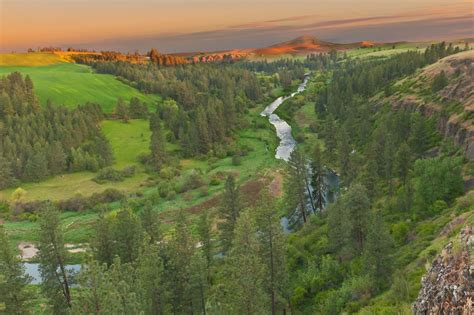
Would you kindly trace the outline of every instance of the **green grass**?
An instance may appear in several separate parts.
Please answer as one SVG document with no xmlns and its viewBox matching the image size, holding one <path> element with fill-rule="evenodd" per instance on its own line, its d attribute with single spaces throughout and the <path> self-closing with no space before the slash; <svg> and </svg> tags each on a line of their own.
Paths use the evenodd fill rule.
<svg viewBox="0 0 474 315">
<path fill-rule="evenodd" d="M 138 163 L 137 159 L 140 154 L 149 152 L 149 142 L 151 133 L 149 127 L 149 122 L 146 120 L 132 120 L 128 123 L 124 123 L 120 121 L 112 120 L 105 120 L 102 126 L 102 129 L 105 135 L 110 142 L 114 152 L 115 160 L 114 166 L 119 168 Z"/>
<path fill-rule="evenodd" d="M 126 178 L 123 182 L 120 182 L 99 184 L 93 181 L 97 173 L 87 172 L 80 172 L 76 173 L 59 175 L 38 183 L 25 183 L 18 185 L 27 192 L 25 200 L 29 201 L 36 200 L 64 200 L 72 197 L 78 194 L 88 196 L 96 192 L 101 192 L 108 188 L 113 188 L 125 191 L 130 192 L 138 188 L 142 182 L 146 179 L 146 174 L 140 173 L 130 178 Z M 10 200 L 12 194 L 16 188 L 12 188 L 0 191 L 0 200 Z"/>
<path fill-rule="evenodd" d="M 55 104 L 72 107 L 89 102 L 94 102 L 100 104 L 104 112 L 108 113 L 112 112 L 119 96 L 128 101 L 133 97 L 137 97 L 142 101 L 148 103 L 151 109 L 161 97 L 154 95 L 145 95 L 134 88 L 121 82 L 111 75 L 94 73 L 92 69 L 88 66 L 70 63 L 59 63 L 50 65 L 30 67 L 31 66 L 0 66 L 0 75 L 8 74 L 15 71 L 30 75 L 35 87 L 35 91 L 40 101 L 44 106 L 49 98 Z"/>
</svg>

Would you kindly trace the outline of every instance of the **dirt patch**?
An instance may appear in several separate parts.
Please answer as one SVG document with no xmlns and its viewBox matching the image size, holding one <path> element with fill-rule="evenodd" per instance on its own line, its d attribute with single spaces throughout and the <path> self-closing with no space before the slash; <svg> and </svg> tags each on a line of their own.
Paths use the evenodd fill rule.
<svg viewBox="0 0 474 315">
<path fill-rule="evenodd" d="M 34 258 L 37 254 L 39 250 L 38 249 L 35 244 L 28 242 L 20 242 L 18 246 L 18 248 L 20 251 L 20 258 L 23 260 L 28 260 Z"/>
<path fill-rule="evenodd" d="M 19 257 L 23 260 L 29 260 L 33 258 L 37 255 L 39 250 L 35 244 L 30 242 L 20 242 L 18 246 L 20 253 Z M 75 253 L 81 253 L 86 252 L 86 244 L 76 244 L 66 243 L 65 246 L 66 250 L 70 253 L 74 254 Z"/>
<path fill-rule="evenodd" d="M 269 190 L 272 196 L 273 196 L 277 198 L 281 197 L 283 193 L 283 177 L 281 173 L 280 172 L 276 172 L 275 171 L 273 180 L 270 182 L 269 186 Z"/>
</svg>

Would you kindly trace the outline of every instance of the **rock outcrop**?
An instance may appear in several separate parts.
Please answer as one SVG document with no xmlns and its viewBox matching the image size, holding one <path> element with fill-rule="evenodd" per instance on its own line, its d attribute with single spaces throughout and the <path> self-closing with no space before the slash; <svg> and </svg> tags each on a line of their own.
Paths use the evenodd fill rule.
<svg viewBox="0 0 474 315">
<path fill-rule="evenodd" d="M 433 315 L 441 314 L 468 315 L 474 314 L 474 261 L 472 261 L 472 252 L 474 245 L 474 229 L 470 225 L 461 230 L 460 242 L 451 242 L 444 247 L 441 254 L 436 257 L 427 273 L 422 279 L 422 286 L 417 299 L 413 306 L 414 314 Z"/>
</svg>

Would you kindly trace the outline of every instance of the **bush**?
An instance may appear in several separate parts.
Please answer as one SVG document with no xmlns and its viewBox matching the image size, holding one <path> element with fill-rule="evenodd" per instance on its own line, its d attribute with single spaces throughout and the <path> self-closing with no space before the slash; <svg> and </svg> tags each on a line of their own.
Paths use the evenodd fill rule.
<svg viewBox="0 0 474 315">
<path fill-rule="evenodd" d="M 183 193 L 184 192 L 191 190 L 196 189 L 204 185 L 205 184 L 203 179 L 202 178 L 197 172 L 193 172 L 185 178 L 185 180 L 182 186 L 180 187 L 179 192 Z"/>
<path fill-rule="evenodd" d="M 240 154 L 237 154 L 233 156 L 232 159 L 232 165 L 239 166 L 237 165 L 241 165 L 242 161 L 241 163 L 241 158 Z"/>
<path fill-rule="evenodd" d="M 100 170 L 93 180 L 98 183 L 102 183 L 107 181 L 118 182 L 122 181 L 124 180 L 122 172 L 117 170 L 110 167 L 108 167 Z"/>
<path fill-rule="evenodd" d="M 398 245 L 402 245 L 406 243 L 409 227 L 407 223 L 405 222 L 401 222 L 394 224 L 392 227 L 392 234 L 393 238 L 397 244 Z"/>
<path fill-rule="evenodd" d="M 432 90 L 433 92 L 437 92 L 441 90 L 448 85 L 448 79 L 444 70 L 435 76 L 432 82 Z"/>
<path fill-rule="evenodd" d="M 171 190 L 172 192 L 171 184 L 170 186 L 169 182 L 160 182 L 157 187 L 159 194 L 161 198 L 166 198 L 168 195 Z"/>
<path fill-rule="evenodd" d="M 136 171 L 136 167 L 134 166 L 126 166 L 122 171 L 122 175 L 125 177 L 133 177 L 131 176 L 135 175 Z"/>
</svg>

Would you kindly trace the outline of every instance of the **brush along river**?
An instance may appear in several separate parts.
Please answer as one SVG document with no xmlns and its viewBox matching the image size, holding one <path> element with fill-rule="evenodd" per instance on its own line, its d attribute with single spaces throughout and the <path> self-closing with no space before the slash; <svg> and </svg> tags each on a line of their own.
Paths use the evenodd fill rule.
<svg viewBox="0 0 474 315">
<path fill-rule="evenodd" d="M 295 148 L 297 143 L 292 134 L 292 129 L 290 125 L 273 112 L 287 100 L 304 91 L 309 81 L 309 74 L 306 74 L 303 82 L 298 86 L 297 91 L 287 96 L 282 96 L 278 98 L 265 108 L 260 115 L 269 118 L 269 121 L 275 128 L 277 136 L 280 140 L 279 146 L 276 148 L 275 158 L 287 161 Z M 325 177 L 325 183 L 327 188 L 325 201 L 328 203 L 334 201 L 336 196 L 336 192 L 339 186 L 339 178 L 335 172 L 329 169 L 328 168 Z M 36 263 L 25 263 L 26 273 L 33 278 L 32 284 L 37 284 L 41 283 L 41 278 L 39 270 L 39 265 Z M 289 225 L 293 218 L 283 217 L 281 223 L 286 233 L 290 233 Z M 68 272 L 72 274 L 79 272 L 80 268 L 80 265 L 67 265 Z"/>
</svg>

